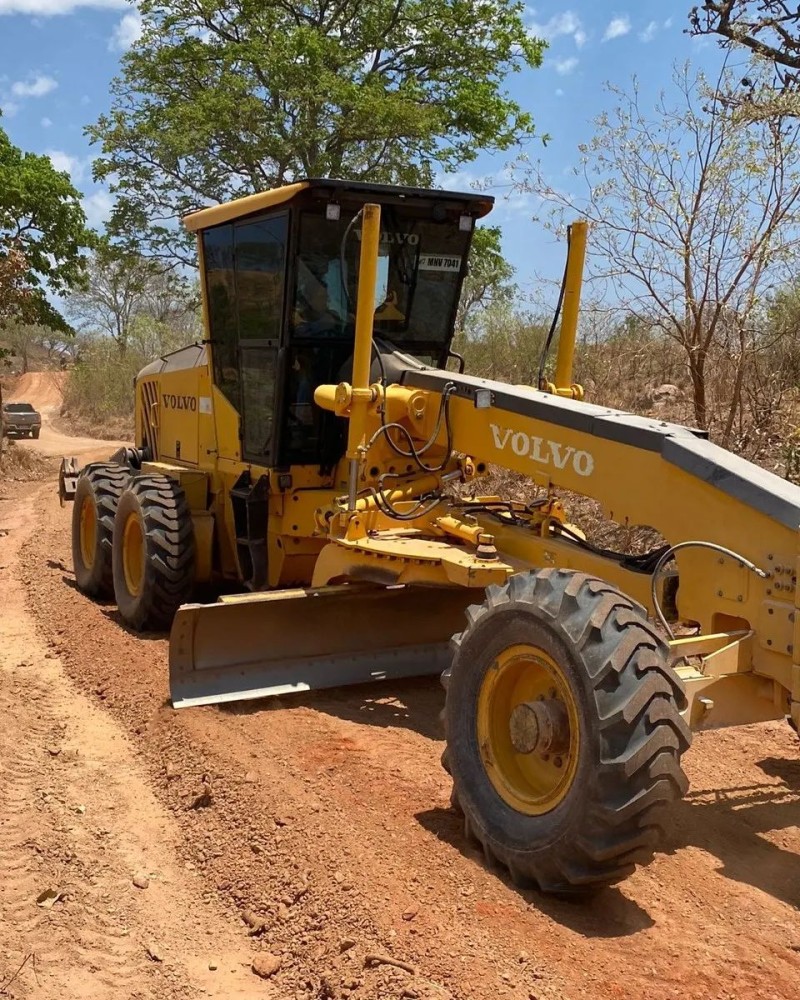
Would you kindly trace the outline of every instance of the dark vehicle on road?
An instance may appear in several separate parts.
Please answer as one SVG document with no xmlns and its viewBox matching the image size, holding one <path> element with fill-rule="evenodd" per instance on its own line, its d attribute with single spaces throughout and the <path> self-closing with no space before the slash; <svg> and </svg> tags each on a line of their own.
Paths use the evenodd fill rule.
<svg viewBox="0 0 800 1000">
<path fill-rule="evenodd" d="M 2 436 L 9 437 L 32 437 L 37 440 L 40 436 L 41 422 L 41 416 L 31 404 L 22 402 L 10 402 L 3 405 L 0 414 L 0 423 L 2 427 Z"/>
</svg>

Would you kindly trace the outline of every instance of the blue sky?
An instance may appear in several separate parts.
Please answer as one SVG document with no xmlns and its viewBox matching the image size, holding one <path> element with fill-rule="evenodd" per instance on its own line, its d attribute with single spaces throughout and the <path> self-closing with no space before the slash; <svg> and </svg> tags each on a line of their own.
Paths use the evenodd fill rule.
<svg viewBox="0 0 800 1000">
<path fill-rule="evenodd" d="M 535 142 L 527 150 L 531 157 L 540 160 L 550 181 L 568 187 L 570 169 L 577 161 L 577 145 L 592 136 L 591 120 L 609 105 L 603 82 L 625 85 L 637 73 L 645 102 L 670 86 L 671 63 L 687 59 L 712 73 L 721 60 L 718 48 L 710 39 L 690 39 L 684 32 L 691 0 L 573 0 L 572 4 L 541 0 L 528 6 L 526 19 L 532 31 L 550 40 L 542 69 L 515 74 L 508 83 L 513 96 L 534 115 L 539 131 L 552 137 L 546 148 Z M 3 109 L 2 124 L 14 143 L 28 150 L 50 154 L 58 167 L 69 171 L 83 196 L 90 223 L 100 227 L 112 204 L 109 194 L 91 181 L 91 159 L 96 154 L 83 135 L 83 127 L 109 108 L 108 85 L 118 68 L 121 53 L 138 37 L 139 21 L 136 8 L 124 0 L 0 0 L 0 105 Z M 447 187 L 466 187 L 479 178 L 492 177 L 498 204 L 492 218 L 503 227 L 505 252 L 516 268 L 522 287 L 530 287 L 537 277 L 555 278 L 561 272 L 563 249 L 532 220 L 533 199 L 510 194 L 504 168 L 511 157 L 507 155 L 481 158 L 447 182 Z"/>
</svg>

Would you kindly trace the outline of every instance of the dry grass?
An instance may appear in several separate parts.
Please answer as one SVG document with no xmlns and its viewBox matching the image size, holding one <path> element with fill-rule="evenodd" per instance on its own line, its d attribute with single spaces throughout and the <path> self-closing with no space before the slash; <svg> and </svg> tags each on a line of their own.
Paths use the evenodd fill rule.
<svg viewBox="0 0 800 1000">
<path fill-rule="evenodd" d="M 61 413 L 55 419 L 51 419 L 51 424 L 60 432 L 69 436 L 75 436 L 103 440 L 133 442 L 135 431 L 135 424 L 133 415 L 111 416 L 105 419 L 101 420 L 91 414 L 80 411 L 75 411 L 62 407 Z"/>
</svg>

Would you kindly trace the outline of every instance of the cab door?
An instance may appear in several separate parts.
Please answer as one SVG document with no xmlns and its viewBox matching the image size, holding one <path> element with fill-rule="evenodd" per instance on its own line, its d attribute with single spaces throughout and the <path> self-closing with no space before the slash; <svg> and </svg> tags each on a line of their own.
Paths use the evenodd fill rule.
<svg viewBox="0 0 800 1000">
<path fill-rule="evenodd" d="M 274 464 L 277 366 L 284 307 L 288 229 L 288 211 L 239 222 L 222 224 L 204 231 L 202 237 L 210 342 L 214 373 L 214 410 L 220 458 L 248 462 L 267 467 Z"/>
<path fill-rule="evenodd" d="M 286 255 L 288 228 L 288 213 L 284 213 L 236 224 L 234 231 L 234 252 L 239 341 L 239 365 L 241 385 L 242 455 L 245 460 L 268 467 L 274 463 L 277 366 L 283 317 L 286 270 Z"/>
</svg>

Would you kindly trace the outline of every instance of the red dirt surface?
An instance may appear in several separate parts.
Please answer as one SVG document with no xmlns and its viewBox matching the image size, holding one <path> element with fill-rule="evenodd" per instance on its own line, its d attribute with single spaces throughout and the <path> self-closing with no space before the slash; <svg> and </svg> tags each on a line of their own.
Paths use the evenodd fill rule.
<svg viewBox="0 0 800 1000">
<path fill-rule="evenodd" d="M 166 638 L 127 632 L 112 605 L 93 603 L 75 590 L 71 566 L 68 510 L 60 510 L 52 482 L 6 494 L 0 505 L 0 527 L 12 526 L 0 543 L 1 622 L 0 849 L 8 876 L 0 888 L 0 997 L 168 998 L 200 995 L 334 1000 L 535 1000 L 703 998 L 797 999 L 800 987 L 800 743 L 786 724 L 773 723 L 699 735 L 684 761 L 693 787 L 678 806 L 665 852 L 621 885 L 587 900 L 567 902 L 514 888 L 463 839 L 459 818 L 449 808 L 449 783 L 439 764 L 441 691 L 436 683 L 417 681 L 274 699 L 269 702 L 174 712 L 168 701 Z M 69 898 L 47 911 L 35 906 L 36 892 L 66 885 Z M 263 952 L 281 961 L 277 973 L 264 981 L 249 970 Z M 4 995 L 2 985 L 31 951 L 39 957 L 35 970 L 30 961 Z M 150 889 L 132 888 L 132 872 L 150 872 Z M 151 940 L 162 961 L 147 956 Z M 405 969 L 369 958 L 399 960 Z"/>
</svg>

